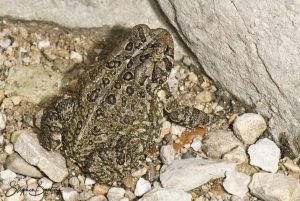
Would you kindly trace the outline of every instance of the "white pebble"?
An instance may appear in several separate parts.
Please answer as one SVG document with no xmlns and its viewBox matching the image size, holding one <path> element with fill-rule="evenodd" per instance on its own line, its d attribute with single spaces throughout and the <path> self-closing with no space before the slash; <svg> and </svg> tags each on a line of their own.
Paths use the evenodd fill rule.
<svg viewBox="0 0 300 201">
<path fill-rule="evenodd" d="M 38 43 L 38 47 L 39 49 L 48 48 L 50 45 L 50 41 L 44 40 L 43 41 L 39 41 Z"/>
<path fill-rule="evenodd" d="M 75 189 L 77 189 L 78 188 L 80 183 L 78 178 L 74 176 L 75 177 L 71 177 L 69 180 L 69 184 Z"/>
<path fill-rule="evenodd" d="M 191 142 L 191 147 L 192 147 L 194 151 L 199 151 L 201 149 L 202 143 L 202 138 L 200 137 L 195 137 L 193 140 L 192 144 Z"/>
<path fill-rule="evenodd" d="M 79 199 L 79 195 L 78 192 L 71 188 L 67 187 L 68 188 L 64 188 L 61 190 L 63 199 L 65 200 L 63 201 L 75 201 Z"/>
<path fill-rule="evenodd" d="M 77 63 L 81 63 L 83 60 L 83 58 L 81 54 L 77 52 L 73 51 L 71 51 L 70 58 L 76 62 Z"/>
<path fill-rule="evenodd" d="M 186 66 L 190 66 L 192 63 L 192 61 L 190 57 L 186 56 L 183 58 L 183 62 Z"/>
<path fill-rule="evenodd" d="M 140 178 L 137 182 L 136 187 L 134 193 L 137 196 L 141 196 L 147 192 L 151 190 L 151 186 L 150 182 L 142 178 Z"/>
<path fill-rule="evenodd" d="M 52 187 L 53 183 L 51 180 L 45 177 L 44 177 L 40 179 L 39 178 L 38 184 L 44 188 L 45 189 L 50 189 Z"/>
<path fill-rule="evenodd" d="M 92 185 L 96 183 L 96 181 L 88 177 L 85 179 L 85 185 Z"/>
<path fill-rule="evenodd" d="M 119 200 L 120 201 L 129 201 L 129 198 L 125 197 L 124 197 Z"/>
<path fill-rule="evenodd" d="M 233 195 L 240 196 L 238 197 L 243 198 L 246 194 L 248 191 L 248 184 L 250 183 L 251 177 L 243 173 L 237 172 L 233 172 L 229 171 L 231 172 L 226 172 L 226 177 L 223 183 L 223 186 L 227 192 Z"/>
<path fill-rule="evenodd" d="M 4 113 L 0 112 L 0 130 L 3 130 L 6 126 L 6 117 Z"/>
<path fill-rule="evenodd" d="M 10 155 L 14 153 L 14 148 L 13 144 L 9 143 L 5 146 L 5 152 Z"/>
<path fill-rule="evenodd" d="M 15 178 L 16 178 L 16 173 L 15 173 L 8 169 L 1 171 L 0 174 L 0 179 L 3 180 L 11 180 Z"/>
<path fill-rule="evenodd" d="M 12 43 L 11 39 L 7 38 L 5 38 L 1 40 L 0 43 L 0 47 L 4 49 L 9 47 Z"/>
<path fill-rule="evenodd" d="M 173 147 L 173 145 L 165 145 L 161 147 L 160 152 L 160 157 L 163 163 L 166 164 L 171 164 L 175 157 L 175 151 Z"/>
<path fill-rule="evenodd" d="M 239 116 L 234 120 L 233 127 L 234 132 L 238 138 L 242 140 L 245 144 L 252 144 L 257 140 L 259 136 L 261 136 L 266 129 L 267 127 L 266 123 L 264 119 L 261 115 L 253 113 L 246 113 Z"/>
<path fill-rule="evenodd" d="M 248 153 L 250 157 L 250 164 L 258 167 L 266 171 L 268 171 L 274 173 L 278 170 L 278 164 L 280 157 L 280 150 L 274 142 L 266 138 L 265 138 L 258 141 L 253 145 L 251 145 L 248 149 Z"/>
<path fill-rule="evenodd" d="M 122 198 L 124 197 L 125 191 L 123 188 L 113 187 L 111 188 L 110 188 L 107 194 L 107 197 L 109 201 L 118 201 Z"/>
<path fill-rule="evenodd" d="M 171 134 L 174 135 L 179 135 L 185 131 L 187 129 L 184 127 L 180 126 L 176 124 L 172 124 L 171 127 Z"/>
</svg>

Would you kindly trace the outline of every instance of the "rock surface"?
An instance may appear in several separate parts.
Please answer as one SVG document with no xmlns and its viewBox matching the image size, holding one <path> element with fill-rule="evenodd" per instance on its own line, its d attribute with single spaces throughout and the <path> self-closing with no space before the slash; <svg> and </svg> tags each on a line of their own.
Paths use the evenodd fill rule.
<svg viewBox="0 0 300 201">
<path fill-rule="evenodd" d="M 161 8 L 187 45 L 193 52 L 210 77 L 216 80 L 238 97 L 244 100 L 247 104 L 255 106 L 257 111 L 268 118 L 271 132 L 275 139 L 279 142 L 280 135 L 285 132 L 293 152 L 300 152 L 300 72 L 298 66 L 300 62 L 300 34 L 299 30 L 300 24 L 300 4 L 296 1 L 288 1 L 257 0 L 244 2 L 240 1 L 220 1 L 212 3 L 204 0 L 194 1 L 168 0 L 157 0 Z"/>
<path fill-rule="evenodd" d="M 192 196 L 182 190 L 169 188 L 157 188 L 159 189 L 155 189 L 144 195 L 139 201 L 179 201 L 190 201 L 192 200 Z"/>
<path fill-rule="evenodd" d="M 234 148 L 240 145 L 241 145 L 241 143 L 235 136 L 232 131 L 228 130 L 218 130 L 210 132 L 205 136 L 205 138 L 203 142 L 202 148 L 206 153 L 209 156 L 215 158 L 221 158 L 223 154 L 227 153 L 228 152 Z"/>
<path fill-rule="evenodd" d="M 278 169 L 278 164 L 280 157 L 280 150 L 274 142 L 266 138 L 259 140 L 248 148 L 248 153 L 250 157 L 250 164 L 259 167 L 264 170 L 267 171 L 275 173 Z"/>
<path fill-rule="evenodd" d="M 59 153 L 55 152 L 49 152 L 44 149 L 39 143 L 36 135 L 32 133 L 31 134 L 27 133 L 22 133 L 18 138 L 15 144 L 15 149 L 22 157 L 24 159 L 30 164 L 36 166 L 42 171 L 52 180 L 56 182 L 60 182 L 68 175 L 68 171 L 66 167 L 65 159 Z"/>
<path fill-rule="evenodd" d="M 165 168 L 163 167 L 161 171 L 160 178 L 163 187 L 168 188 L 166 187 L 182 189 L 188 191 L 198 187 L 208 182 L 208 181 L 222 177 L 224 177 L 226 171 L 233 171 L 235 167 L 234 164 L 227 161 L 221 160 L 205 159 L 189 158 L 191 159 L 177 160 L 173 161 L 173 163 Z"/>
<path fill-rule="evenodd" d="M 251 182 L 249 186 L 250 189 L 252 194 L 263 200 L 268 201 L 298 201 L 300 197 L 300 186 L 299 181 L 298 181 L 294 178 L 290 176 L 286 176 L 282 174 L 264 173 L 256 173 L 253 177 Z"/>
<path fill-rule="evenodd" d="M 6 163 L 6 167 L 16 173 L 23 175 L 37 178 L 41 178 L 43 176 L 41 172 L 35 167 L 27 163 L 19 154 L 15 153 L 14 153 L 7 158 Z"/>
</svg>

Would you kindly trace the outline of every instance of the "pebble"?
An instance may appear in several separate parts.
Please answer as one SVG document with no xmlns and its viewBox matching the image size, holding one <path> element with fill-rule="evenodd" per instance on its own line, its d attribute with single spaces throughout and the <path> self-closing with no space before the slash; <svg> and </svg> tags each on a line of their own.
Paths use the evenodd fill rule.
<svg viewBox="0 0 300 201">
<path fill-rule="evenodd" d="M 47 178 L 45 177 L 42 178 L 38 180 L 38 184 L 44 188 L 42 189 L 51 189 L 53 184 L 53 182 Z"/>
<path fill-rule="evenodd" d="M 263 133 L 266 130 L 267 126 L 266 122 L 262 116 L 258 114 L 252 113 L 246 113 L 239 116 L 234 120 L 233 127 L 234 132 L 238 138 L 242 140 L 247 145 L 255 143 L 255 142 Z"/>
<path fill-rule="evenodd" d="M 99 184 L 95 184 L 93 188 L 93 193 L 96 195 L 104 195 L 108 192 L 109 188 L 108 186 Z"/>
<path fill-rule="evenodd" d="M 18 138 L 15 144 L 15 151 L 19 153 L 22 158 L 26 160 L 29 164 L 36 166 L 48 176 L 52 181 L 57 182 L 61 182 L 68 174 L 64 157 L 60 154 L 56 152 L 49 152 L 42 147 L 39 143 L 36 135 L 31 134 L 27 133 L 22 133 Z"/>
<path fill-rule="evenodd" d="M 192 63 L 192 61 L 190 57 L 186 56 L 183 58 L 183 62 L 186 66 L 190 66 Z"/>
<path fill-rule="evenodd" d="M 148 169 L 147 167 L 144 167 L 140 169 L 136 171 L 134 171 L 131 175 L 134 177 L 140 177 L 146 174 Z"/>
<path fill-rule="evenodd" d="M 8 154 L 10 155 L 14 153 L 14 148 L 13 144 L 9 143 L 5 146 L 5 147 L 4 151 Z"/>
<path fill-rule="evenodd" d="M 160 136 L 163 137 L 168 134 L 170 133 L 171 125 L 172 124 L 168 121 L 164 121 L 162 125 L 161 131 L 160 132 Z"/>
<path fill-rule="evenodd" d="M 174 160 L 173 163 L 168 166 L 163 166 L 160 173 L 160 180 L 164 188 L 168 187 L 182 189 L 188 191 L 198 187 L 214 179 L 220 178 L 225 176 L 225 171 L 233 171 L 235 168 L 235 164 L 224 160 L 212 159 L 204 159 L 193 158 L 189 159 L 179 160 Z"/>
<path fill-rule="evenodd" d="M 280 150 L 275 143 L 267 138 L 266 138 L 258 140 L 254 145 L 251 145 L 248 149 L 248 153 L 250 157 L 250 164 L 258 167 L 266 171 L 274 173 L 278 170 L 278 163 L 281 155 Z"/>
<path fill-rule="evenodd" d="M 39 178 L 43 177 L 42 173 L 35 167 L 27 163 L 19 154 L 15 153 L 12 153 L 6 160 L 6 167 L 16 173 L 19 174 L 32 177 Z"/>
<path fill-rule="evenodd" d="M 107 198 L 105 196 L 101 195 L 97 195 L 97 196 L 92 197 L 87 201 L 107 201 Z"/>
<path fill-rule="evenodd" d="M 251 193 L 252 194 L 257 197 L 263 200 L 270 201 L 299 201 L 300 195 L 300 183 L 296 179 L 291 176 L 286 176 L 282 174 L 266 173 L 257 173 L 253 175 L 252 180 L 249 186 Z"/>
<path fill-rule="evenodd" d="M 41 40 L 43 41 L 39 41 L 38 44 L 38 48 L 41 49 L 50 47 L 50 41 L 46 40 Z"/>
<path fill-rule="evenodd" d="M 128 177 L 124 178 L 123 183 L 126 188 L 126 189 L 130 189 L 135 187 L 137 182 L 137 178 L 132 176 L 126 176 Z"/>
<path fill-rule="evenodd" d="M 0 180 L 14 180 L 12 179 L 16 178 L 16 173 L 15 173 L 9 169 L 5 169 L 7 170 L 4 170 L 0 172 Z"/>
<path fill-rule="evenodd" d="M 147 192 L 151 190 L 151 184 L 150 182 L 146 180 L 141 177 L 137 182 L 136 187 L 134 193 L 137 196 L 141 196 Z"/>
<path fill-rule="evenodd" d="M 120 201 L 129 201 L 129 198 L 125 197 L 124 197 L 119 200 Z"/>
<path fill-rule="evenodd" d="M 6 117 L 4 113 L 0 112 L 0 130 L 1 130 L 5 129 L 6 125 Z"/>
<path fill-rule="evenodd" d="M 161 147 L 160 152 L 160 157 L 163 163 L 166 164 L 171 164 L 175 157 L 175 151 L 173 147 L 173 145 L 165 145 Z"/>
<path fill-rule="evenodd" d="M 87 200 L 92 197 L 93 197 L 93 192 L 92 191 L 88 189 L 84 189 L 81 193 L 80 191 L 79 198 L 79 200 Z"/>
<path fill-rule="evenodd" d="M 0 40 L 0 46 L 1 48 L 0 49 L 5 49 L 9 47 L 12 43 L 11 39 L 6 37 L 7 38 L 2 38 L 4 39 Z"/>
<path fill-rule="evenodd" d="M 73 51 L 71 51 L 70 58 L 77 63 L 81 63 L 83 60 L 83 58 L 81 54 L 77 52 Z"/>
<path fill-rule="evenodd" d="M 148 193 L 143 196 L 139 201 L 190 201 L 192 200 L 192 196 L 184 191 L 179 189 L 165 188 L 156 188 L 158 189 L 154 189 Z"/>
<path fill-rule="evenodd" d="M 88 185 L 93 185 L 97 182 L 96 181 L 88 177 L 85 179 L 85 185 L 90 186 Z"/>
<path fill-rule="evenodd" d="M 171 134 L 174 135 L 179 135 L 185 131 L 186 129 L 186 127 L 180 126 L 176 124 L 172 124 L 171 127 Z"/>
<path fill-rule="evenodd" d="M 67 187 L 66 188 L 62 188 L 61 192 L 62 194 L 62 198 L 63 196 L 64 201 L 77 201 L 79 199 L 79 195 L 78 192 L 71 188 Z"/>
<path fill-rule="evenodd" d="M 224 153 L 223 159 L 233 162 L 237 163 L 238 164 L 242 163 L 248 160 L 248 157 L 244 148 L 240 146 L 239 146 L 235 148 L 231 151 L 225 154 Z"/>
<path fill-rule="evenodd" d="M 110 188 L 107 194 L 107 197 L 109 201 L 118 201 L 122 198 L 124 197 L 125 191 L 123 188 L 113 187 L 111 188 Z"/>
<path fill-rule="evenodd" d="M 1 133 L 0 135 L 0 147 L 2 148 L 4 144 L 4 137 Z"/>
<path fill-rule="evenodd" d="M 75 189 L 79 189 L 79 187 L 80 183 L 78 178 L 74 176 L 75 177 L 71 177 L 69 180 L 69 182 L 70 186 L 74 188 Z"/>
<path fill-rule="evenodd" d="M 251 179 L 251 177 L 243 173 L 239 172 L 226 172 L 226 177 L 223 183 L 223 186 L 227 192 L 233 195 L 240 196 L 238 197 L 243 198 L 248 192 L 248 184 L 250 183 Z"/>
<path fill-rule="evenodd" d="M 295 165 L 294 161 L 289 158 L 285 158 L 284 162 L 283 163 L 284 166 L 291 171 L 294 172 L 300 173 L 300 168 L 296 163 Z"/>
<path fill-rule="evenodd" d="M 232 131 L 228 130 L 218 130 L 214 131 L 208 132 L 203 141 L 202 149 L 207 155 L 208 156 L 214 158 L 220 158 L 225 154 L 230 151 L 234 148 L 241 145 L 241 143 L 235 136 Z"/>
<path fill-rule="evenodd" d="M 195 151 L 199 151 L 201 149 L 202 145 L 202 138 L 198 137 L 195 137 L 193 140 L 193 141 L 191 145 L 192 149 Z"/>
</svg>

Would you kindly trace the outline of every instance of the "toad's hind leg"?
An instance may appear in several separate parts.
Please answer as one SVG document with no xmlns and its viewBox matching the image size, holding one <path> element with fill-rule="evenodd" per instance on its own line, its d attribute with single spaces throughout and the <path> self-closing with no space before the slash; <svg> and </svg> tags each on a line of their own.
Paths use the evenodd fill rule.
<svg viewBox="0 0 300 201">
<path fill-rule="evenodd" d="M 60 148 L 62 144 L 62 135 L 64 131 L 65 131 L 67 127 L 66 122 L 72 118 L 74 109 L 75 103 L 73 98 L 69 96 L 63 96 L 65 97 L 60 97 L 54 100 L 54 104 L 50 107 L 45 110 L 42 117 L 41 124 L 41 132 L 38 136 L 38 138 L 40 142 L 43 147 L 49 150 L 56 150 Z"/>
</svg>

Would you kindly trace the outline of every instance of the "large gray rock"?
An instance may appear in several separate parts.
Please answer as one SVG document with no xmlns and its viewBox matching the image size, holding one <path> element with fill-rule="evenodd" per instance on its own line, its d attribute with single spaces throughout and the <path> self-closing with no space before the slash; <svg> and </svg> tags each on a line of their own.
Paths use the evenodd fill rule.
<svg viewBox="0 0 300 201">
<path fill-rule="evenodd" d="M 175 160 L 169 166 L 165 166 L 161 169 L 160 178 L 161 183 L 164 188 L 174 188 L 181 189 L 185 191 L 188 191 L 198 187 L 214 179 L 220 178 L 225 176 L 225 171 L 234 171 L 235 167 L 235 164 L 224 160 L 212 159 L 207 159 L 189 158 L 191 159 Z"/>
<path fill-rule="evenodd" d="M 277 1 L 267 0 L 239 1 L 219 1 L 209 2 L 205 0 L 192 1 L 170 0 L 157 0 L 167 17 L 202 65 L 209 76 L 218 81 L 227 89 L 250 105 L 256 106 L 256 110 L 269 119 L 269 126 L 274 137 L 278 142 L 283 132 L 287 133 L 289 143 L 293 152 L 300 152 L 300 73 L 299 69 L 300 57 L 300 30 L 300 2 L 293 0 L 281 0 Z"/>
<path fill-rule="evenodd" d="M 17 0 L 13 1 L 7 0 L 0 0 L 0 16 L 10 16 L 27 20 L 37 20 L 50 21 L 68 27 L 82 27 L 86 28 L 106 26 L 106 25 L 113 26 L 120 26 L 130 28 L 138 24 L 147 24 L 152 28 L 156 28 L 160 27 L 170 29 L 169 24 L 165 23 L 165 21 L 159 13 L 159 9 L 155 1 L 143 0 L 135 1 L 137 0 L 120 0 L 116 1 L 108 0 L 78 0 L 74 1 L 70 0 L 62 1 L 64 0 Z M 180 45 L 180 40 L 175 39 L 175 50 L 180 57 L 185 51 L 182 45 Z"/>
</svg>

